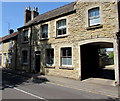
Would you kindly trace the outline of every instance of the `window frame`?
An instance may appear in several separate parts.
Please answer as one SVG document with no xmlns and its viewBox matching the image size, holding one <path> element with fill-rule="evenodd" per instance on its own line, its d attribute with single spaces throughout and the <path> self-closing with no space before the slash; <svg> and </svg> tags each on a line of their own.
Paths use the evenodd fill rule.
<svg viewBox="0 0 120 101">
<path fill-rule="evenodd" d="M 100 16 L 100 7 L 94 7 L 96 8 L 89 9 L 88 12 L 88 23 L 89 27 L 98 25 L 102 24 L 101 23 L 100 19 L 101 21 Z M 100 21 L 97 23 L 95 22 L 91 24 L 90 21 L 91 19 L 95 21 L 97 19 Z M 90 18 L 90 13 L 94 13 L 95 14 L 91 17 Z M 98 12 L 98 15 L 95 13 Z"/>
<path fill-rule="evenodd" d="M 72 50 L 72 47 L 63 47 L 61 48 L 60 60 L 61 60 L 60 64 L 61 66 L 68 66 L 71 67 L 73 65 L 73 60 L 72 60 L 73 59 L 72 53 L 73 54 L 72 51 L 74 51 Z M 70 65 L 68 64 L 68 60 L 67 60 L 67 64 L 66 65 L 62 63 L 62 58 L 71 58 L 71 64 Z M 63 54 L 62 52 L 63 49 L 66 49 L 65 51 L 66 51 L 66 53 L 68 55 L 68 50 L 67 49 L 70 49 L 71 50 L 71 53 L 70 53 L 71 54 L 70 56 L 62 56 Z M 67 50 L 67 51 L 66 50 Z"/>
<path fill-rule="evenodd" d="M 45 50 L 46 51 L 46 64 L 47 66 L 53 66 L 55 61 L 54 61 L 54 48 L 49 48 Z M 53 61 L 53 63 L 51 64 L 50 63 L 47 63 L 48 60 L 47 60 L 48 58 L 52 58 Z M 50 51 L 50 52 L 53 51 L 53 53 L 52 54 L 53 54 L 53 56 L 52 55 L 50 55 L 50 57 L 48 57 L 48 53 L 47 52 Z M 49 60 L 51 60 L 49 59 Z M 50 53 L 51 54 L 51 53 Z"/>
<path fill-rule="evenodd" d="M 3 63 L 6 64 L 7 62 L 7 53 L 3 53 Z"/>
<path fill-rule="evenodd" d="M 9 42 L 9 49 L 12 49 L 13 46 L 11 45 L 13 45 L 12 38 Z"/>
<path fill-rule="evenodd" d="M 0 53 L 0 67 L 2 64 L 2 53 Z"/>
<path fill-rule="evenodd" d="M 8 63 L 11 64 L 12 62 L 12 54 L 10 53 L 8 53 Z"/>
<path fill-rule="evenodd" d="M 28 32 L 29 32 L 28 29 L 27 29 L 23 31 L 23 42 L 28 42 L 30 40 L 28 39 Z M 25 32 L 27 32 L 27 36 Z M 27 38 L 25 39 L 25 38 Z M 27 39 L 27 40 L 26 40 Z"/>
<path fill-rule="evenodd" d="M 61 19 L 57 21 L 56 22 L 56 35 L 57 37 L 62 36 L 68 35 L 67 34 L 67 19 Z M 59 27 L 61 27 L 60 29 L 58 26 L 58 24 L 61 23 L 63 22 L 61 21 L 65 21 L 65 25 Z M 62 30 L 62 34 L 58 34 L 58 30 Z M 66 33 L 63 33 L 63 32 L 64 28 Z"/>
<path fill-rule="evenodd" d="M 48 39 L 48 24 L 45 24 L 41 25 L 41 29 L 40 27 L 41 30 L 41 34 L 40 32 L 41 36 L 40 34 L 40 39 Z M 47 37 L 42 37 L 43 33 L 43 27 L 46 26 L 47 26 Z"/>
<path fill-rule="evenodd" d="M 22 50 L 22 60 L 22 64 L 28 64 L 28 50 Z M 24 53 L 23 55 L 23 52 L 27 52 L 27 56 L 26 57 Z M 25 59 L 27 60 L 24 60 Z"/>
</svg>

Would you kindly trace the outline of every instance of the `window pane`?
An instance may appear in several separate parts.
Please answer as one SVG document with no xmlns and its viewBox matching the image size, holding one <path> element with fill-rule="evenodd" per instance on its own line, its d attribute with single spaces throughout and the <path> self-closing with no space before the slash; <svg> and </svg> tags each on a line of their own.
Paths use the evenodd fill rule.
<svg viewBox="0 0 120 101">
<path fill-rule="evenodd" d="M 22 33 L 24 33 L 23 36 L 24 34 L 23 38 L 24 36 L 23 41 L 28 41 L 28 30 L 27 30 Z"/>
<path fill-rule="evenodd" d="M 23 63 L 27 63 L 27 51 L 22 51 L 22 55 L 23 59 L 22 57 Z"/>
<path fill-rule="evenodd" d="M 100 24 L 100 13 L 99 8 L 96 8 L 89 10 L 89 24 L 90 26 L 98 24 Z"/>
<path fill-rule="evenodd" d="M 2 54 L 0 54 L 0 66 L 2 63 Z"/>
<path fill-rule="evenodd" d="M 48 25 L 43 25 L 42 28 L 42 38 L 47 38 L 48 36 Z"/>
<path fill-rule="evenodd" d="M 46 63 L 52 65 L 54 62 L 54 49 L 46 49 Z"/>
<path fill-rule="evenodd" d="M 66 34 L 66 28 L 63 29 L 63 34 Z"/>
<path fill-rule="evenodd" d="M 67 65 L 67 58 L 62 58 L 62 65 Z"/>
<path fill-rule="evenodd" d="M 6 53 L 4 53 L 4 65 L 6 62 Z"/>
<path fill-rule="evenodd" d="M 96 9 L 95 15 L 98 16 L 99 16 L 99 9 Z"/>
<path fill-rule="evenodd" d="M 72 48 L 70 47 L 68 48 L 62 48 L 61 50 L 62 53 L 61 56 L 62 54 L 61 59 L 62 63 L 61 61 L 62 65 L 72 65 Z"/>
<path fill-rule="evenodd" d="M 67 56 L 72 56 L 71 48 L 68 48 L 67 51 Z"/>
<path fill-rule="evenodd" d="M 48 36 L 48 25 L 43 25 L 42 28 L 42 32 L 41 35 L 42 33 L 42 38 L 47 38 Z"/>
<path fill-rule="evenodd" d="M 94 20 L 95 24 L 100 24 L 100 18 L 97 18 Z"/>
<path fill-rule="evenodd" d="M 71 65 L 72 65 L 72 58 L 70 57 L 71 58 L 67 58 L 67 62 L 69 63 L 66 64 Z"/>
<path fill-rule="evenodd" d="M 66 49 L 64 48 L 61 49 L 62 55 L 63 56 L 67 56 L 66 51 Z"/>
<path fill-rule="evenodd" d="M 66 19 L 62 20 L 61 20 L 57 22 L 57 35 L 61 35 L 66 34 Z"/>
</svg>

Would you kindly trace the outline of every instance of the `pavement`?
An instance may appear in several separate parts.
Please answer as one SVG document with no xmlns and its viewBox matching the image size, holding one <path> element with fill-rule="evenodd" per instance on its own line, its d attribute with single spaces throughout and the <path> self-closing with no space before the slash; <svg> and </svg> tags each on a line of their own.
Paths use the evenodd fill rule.
<svg viewBox="0 0 120 101">
<path fill-rule="evenodd" d="M 1 70 L 5 71 L 4 70 L 11 73 L 18 75 L 21 75 L 22 76 L 31 78 L 31 80 L 35 79 L 40 82 L 42 79 L 42 81 L 46 81 L 46 80 L 53 84 L 54 85 L 56 85 L 64 87 L 71 88 L 84 91 L 91 92 L 97 94 L 105 95 L 111 97 L 117 98 L 120 97 L 120 90 L 119 86 L 114 86 L 114 81 L 110 80 L 103 79 L 97 78 L 92 78 L 85 80 L 81 81 L 72 79 L 66 78 L 55 76 L 41 75 L 37 74 L 29 73 L 18 71 L 13 70 L 4 68 Z"/>
</svg>

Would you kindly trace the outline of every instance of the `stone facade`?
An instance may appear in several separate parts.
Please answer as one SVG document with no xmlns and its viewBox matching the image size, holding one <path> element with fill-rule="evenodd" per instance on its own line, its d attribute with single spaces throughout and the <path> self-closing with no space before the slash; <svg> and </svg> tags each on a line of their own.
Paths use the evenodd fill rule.
<svg viewBox="0 0 120 101">
<path fill-rule="evenodd" d="M 1 62 L 0 66 L 3 67 L 12 68 L 10 69 L 15 69 L 16 67 L 16 55 L 17 51 L 16 53 L 17 45 L 16 47 L 17 36 L 17 32 L 13 32 L 15 33 L 11 33 L 11 34 L 4 37 L 0 39 L 0 45 L 1 49 L 0 50 Z"/>
<path fill-rule="evenodd" d="M 30 71 L 33 72 L 35 68 L 35 53 L 36 51 L 40 51 L 40 72 L 49 75 L 53 75 L 66 77 L 76 79 L 81 79 L 81 46 L 87 44 L 92 44 L 97 45 L 95 44 L 105 47 L 113 47 L 115 51 L 113 52 L 116 53 L 117 49 L 116 37 L 115 36 L 118 31 L 118 15 L 117 2 L 81 2 L 78 0 L 75 4 L 74 6 L 75 12 L 69 13 L 65 15 L 54 18 L 49 20 L 25 27 L 18 29 L 19 34 L 18 36 L 17 45 L 18 49 L 17 54 L 18 54 L 17 65 L 17 69 L 20 70 Z M 71 47 L 72 49 L 72 65 L 70 66 L 62 66 L 61 63 L 61 48 L 65 48 L 63 47 Z M 89 26 L 88 19 L 89 21 L 88 15 L 88 11 L 93 8 L 97 8 L 95 7 L 99 7 L 100 11 L 100 24 L 95 26 Z M 66 26 L 67 34 L 60 36 L 61 37 L 56 36 L 56 22 L 62 19 L 66 19 Z M 45 50 L 51 48 L 55 49 L 54 50 L 54 64 L 50 66 L 46 65 L 46 54 Z M 42 25 L 45 25 L 43 24 L 48 24 L 48 38 L 46 39 L 42 39 L 40 38 L 41 34 L 40 30 Z M 27 50 L 28 52 L 28 62 L 27 64 L 23 64 L 21 55 L 22 50 Z M 117 53 L 114 58 L 116 62 L 114 64 L 116 68 L 115 69 L 115 80 L 118 81 L 118 74 L 117 76 L 118 70 L 117 72 L 118 66 L 118 62 L 117 57 Z M 28 31 L 28 42 L 23 42 L 23 31 L 27 29 Z"/>
</svg>

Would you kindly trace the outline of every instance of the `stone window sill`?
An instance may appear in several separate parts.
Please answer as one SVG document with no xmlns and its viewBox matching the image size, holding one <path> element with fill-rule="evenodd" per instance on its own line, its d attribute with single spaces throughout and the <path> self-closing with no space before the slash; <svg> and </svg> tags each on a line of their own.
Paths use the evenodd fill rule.
<svg viewBox="0 0 120 101">
<path fill-rule="evenodd" d="M 22 44 L 26 44 L 30 42 L 28 41 L 23 41 Z"/>
<path fill-rule="evenodd" d="M 28 63 L 22 63 L 22 65 L 28 65 Z"/>
<path fill-rule="evenodd" d="M 64 34 L 66 35 L 57 35 L 55 39 L 68 37 L 69 34 Z"/>
<path fill-rule="evenodd" d="M 41 38 L 40 41 L 49 40 L 49 38 Z"/>
<path fill-rule="evenodd" d="M 72 67 L 59 67 L 59 69 L 63 69 L 70 70 L 74 70 L 74 68 Z"/>
<path fill-rule="evenodd" d="M 46 66 L 45 68 L 55 69 L 55 66 Z"/>
<path fill-rule="evenodd" d="M 103 28 L 103 25 L 99 24 L 91 26 L 90 26 L 85 29 L 89 30 L 93 30 L 96 29 Z"/>
</svg>

